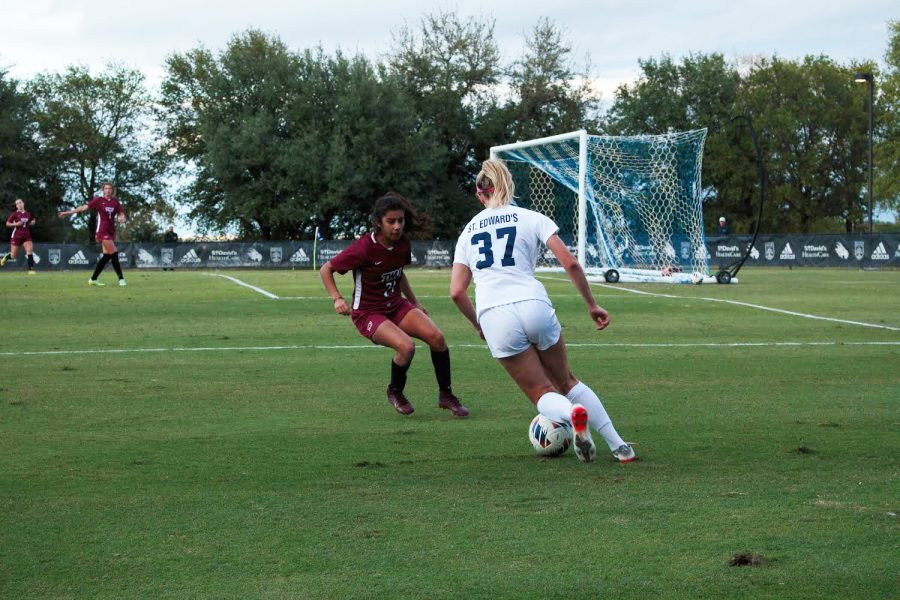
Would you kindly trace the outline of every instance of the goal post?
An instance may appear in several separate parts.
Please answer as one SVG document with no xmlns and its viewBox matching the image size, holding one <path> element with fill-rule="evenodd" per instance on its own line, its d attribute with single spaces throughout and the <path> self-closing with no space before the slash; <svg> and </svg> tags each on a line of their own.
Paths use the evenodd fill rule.
<svg viewBox="0 0 900 600">
<path fill-rule="evenodd" d="M 703 224 L 700 174 L 706 129 L 658 135 L 620 136 L 592 135 L 583 130 L 526 141 L 491 147 L 490 156 L 505 162 L 515 181 L 517 204 L 547 215 L 560 227 L 559 235 L 591 277 L 604 277 L 607 281 L 712 282 Z M 546 269 L 558 268 L 555 258 L 545 249 L 538 267 Z"/>
</svg>

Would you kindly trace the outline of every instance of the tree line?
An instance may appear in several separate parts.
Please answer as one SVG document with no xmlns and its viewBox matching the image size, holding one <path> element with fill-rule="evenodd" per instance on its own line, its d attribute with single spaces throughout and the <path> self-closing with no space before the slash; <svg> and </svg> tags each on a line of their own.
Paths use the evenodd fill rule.
<svg viewBox="0 0 900 600">
<path fill-rule="evenodd" d="M 876 76 L 875 199 L 878 209 L 900 209 L 900 21 L 890 21 L 884 71 L 868 60 L 842 65 L 823 55 L 789 61 L 775 56 L 728 61 L 721 53 L 693 54 L 676 60 L 667 55 L 639 60 L 640 75 L 604 101 L 592 88 L 590 66 L 578 64 L 561 28 L 542 18 L 527 35 L 521 57 L 507 64 L 499 53 L 492 20 L 444 12 L 424 16 L 417 28 L 405 27 L 394 34 L 391 51 L 380 61 L 316 47 L 294 51 L 276 36 L 252 29 L 235 35 L 221 50 L 198 48 L 168 56 L 160 89 L 150 91 L 141 72 L 115 62 L 96 74 L 79 65 L 19 82 L 0 69 L 0 179 L 4 205 L 21 196 L 38 216 L 37 239 L 86 240 L 90 224 L 53 218 L 57 210 L 84 203 L 106 179 L 115 183 L 129 216 L 122 239 L 147 240 L 161 236 L 161 224 L 185 208 L 204 233 L 231 232 L 245 239 L 310 239 L 317 228 L 325 238 L 349 238 L 365 229 L 372 200 L 392 189 L 410 197 L 429 222 L 428 237 L 452 240 L 477 207 L 473 195 L 474 177 L 491 146 L 580 129 L 611 135 L 653 134 L 707 127 L 709 132 L 703 160 L 704 215 L 710 229 L 720 214 L 728 217 L 734 232 L 750 232 L 757 208 L 757 163 L 743 114 L 751 117 L 759 134 L 769 193 L 762 232 L 861 231 L 867 210 L 867 91 L 853 77 L 860 70 Z"/>
</svg>

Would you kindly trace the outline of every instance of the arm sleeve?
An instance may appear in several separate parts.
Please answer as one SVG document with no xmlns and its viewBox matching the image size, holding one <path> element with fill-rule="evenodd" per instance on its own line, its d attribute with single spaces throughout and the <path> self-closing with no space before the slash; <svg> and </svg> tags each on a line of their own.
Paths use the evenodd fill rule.
<svg viewBox="0 0 900 600">
<path fill-rule="evenodd" d="M 466 238 L 465 234 L 461 234 L 456 243 L 454 254 L 453 263 L 457 263 L 462 264 L 468 267 L 468 260 L 465 243 Z"/>
<path fill-rule="evenodd" d="M 540 241 L 546 244 L 547 240 L 559 230 L 558 226 L 549 218 L 544 215 L 540 214 L 538 216 L 537 228 Z"/>
<path fill-rule="evenodd" d="M 330 260 L 332 269 L 340 274 L 343 274 L 364 264 L 366 257 L 363 245 L 358 240 L 347 248 Z"/>
</svg>

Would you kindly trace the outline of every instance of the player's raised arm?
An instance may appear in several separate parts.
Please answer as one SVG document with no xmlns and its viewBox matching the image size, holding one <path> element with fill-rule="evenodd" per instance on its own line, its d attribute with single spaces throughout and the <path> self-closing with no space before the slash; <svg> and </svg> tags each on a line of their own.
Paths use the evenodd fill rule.
<svg viewBox="0 0 900 600">
<path fill-rule="evenodd" d="M 82 205 L 77 207 L 73 209 L 58 212 L 58 217 L 64 217 L 83 212 L 89 209 L 87 204 Z"/>
<path fill-rule="evenodd" d="M 334 269 L 332 268 L 331 261 L 327 261 L 319 270 L 321 279 L 326 290 L 333 301 L 335 311 L 339 314 L 344 315 L 350 315 L 350 308 L 338 289 L 334 277 Z"/>
</svg>

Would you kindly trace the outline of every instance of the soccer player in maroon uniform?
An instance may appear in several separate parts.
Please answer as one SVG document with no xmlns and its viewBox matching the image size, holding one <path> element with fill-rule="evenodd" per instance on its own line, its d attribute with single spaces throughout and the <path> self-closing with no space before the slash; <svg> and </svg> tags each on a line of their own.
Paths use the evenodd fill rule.
<svg viewBox="0 0 900 600">
<path fill-rule="evenodd" d="M 342 315 L 350 315 L 360 334 L 377 344 L 392 348 L 395 352 L 392 360 L 390 383 L 387 389 L 387 399 L 400 414 L 409 415 L 415 410 L 404 394 L 408 369 L 415 353 L 414 337 L 428 343 L 439 388 L 438 407 L 451 411 L 456 417 L 465 417 L 470 413 L 452 393 L 449 349 L 442 333 L 419 304 L 404 272 L 404 267 L 411 263 L 411 245 L 408 232 L 416 226 L 417 216 L 407 199 L 393 191 L 376 201 L 372 214 L 373 231 L 364 235 L 342 252 L 321 267 L 320 274 L 325 287 L 334 302 L 335 311 Z M 344 274 L 351 269 L 354 275 L 354 292 L 351 307 L 341 295 L 335 283 L 334 273 Z"/>
<path fill-rule="evenodd" d="M 29 275 L 37 274 L 34 268 L 33 246 L 30 228 L 35 223 L 35 219 L 30 212 L 26 211 L 24 201 L 18 198 L 15 202 L 16 209 L 8 218 L 6 222 L 6 227 L 13 229 L 10 241 L 10 252 L 3 255 L 0 259 L 0 267 L 4 266 L 9 259 L 16 260 L 19 246 L 24 246 L 26 254 L 28 270 Z"/>
<path fill-rule="evenodd" d="M 102 185 L 103 197 L 93 197 L 89 202 L 74 209 L 59 212 L 59 217 L 64 217 L 89 210 L 97 211 L 97 227 L 95 233 L 95 240 L 101 244 L 103 255 L 97 264 L 94 273 L 89 281 L 89 285 L 101 286 L 105 285 L 97 280 L 107 263 L 111 262 L 118 277 L 120 286 L 126 286 L 118 257 L 118 252 L 115 242 L 116 215 L 120 224 L 124 223 L 125 219 L 124 212 L 117 198 L 113 196 L 114 188 L 112 184 L 107 182 Z"/>
</svg>

